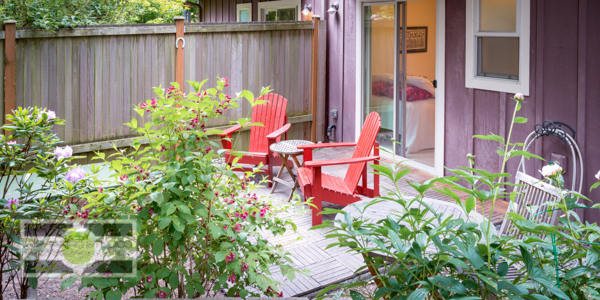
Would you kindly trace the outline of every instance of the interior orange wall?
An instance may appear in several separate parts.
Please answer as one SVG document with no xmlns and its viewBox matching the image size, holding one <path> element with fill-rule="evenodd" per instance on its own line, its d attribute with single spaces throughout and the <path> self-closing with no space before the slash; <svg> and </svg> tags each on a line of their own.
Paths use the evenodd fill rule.
<svg viewBox="0 0 600 300">
<path fill-rule="evenodd" d="M 419 75 L 427 77 L 431 80 L 435 79 L 435 57 L 436 15 L 436 0 L 424 0 L 420 1 L 411 1 L 407 2 L 407 27 L 420 27 L 424 26 L 428 27 L 428 39 L 427 52 L 411 53 L 407 53 L 407 73 L 410 75 Z M 371 50 L 372 52 L 372 74 L 383 74 L 381 73 L 393 74 L 394 68 L 393 60 L 394 54 L 394 34 L 393 25 L 386 21 L 374 22 Z"/>
</svg>

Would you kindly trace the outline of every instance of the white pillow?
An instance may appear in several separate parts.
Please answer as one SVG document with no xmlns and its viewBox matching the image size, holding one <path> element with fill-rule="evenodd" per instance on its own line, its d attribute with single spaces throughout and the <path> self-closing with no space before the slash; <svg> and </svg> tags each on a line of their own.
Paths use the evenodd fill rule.
<svg viewBox="0 0 600 300">
<path fill-rule="evenodd" d="M 428 79 L 427 78 L 422 76 L 408 75 L 407 78 L 407 84 L 410 85 L 420 88 L 432 94 L 433 97 L 435 97 L 435 89 L 432 82 Z"/>
</svg>

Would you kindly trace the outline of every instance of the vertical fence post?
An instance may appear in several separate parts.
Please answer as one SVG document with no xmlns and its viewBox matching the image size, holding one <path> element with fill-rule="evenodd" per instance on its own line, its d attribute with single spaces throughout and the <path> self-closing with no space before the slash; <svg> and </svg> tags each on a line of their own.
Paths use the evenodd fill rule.
<svg viewBox="0 0 600 300">
<path fill-rule="evenodd" d="M 4 87 L 5 94 L 4 99 L 4 114 L 3 119 L 8 114 L 12 113 L 12 110 L 16 109 L 16 27 L 16 20 L 8 20 L 4 21 L 5 29 L 5 41 L 4 46 L 5 56 L 5 62 L 0 62 L 5 64 L 4 76 L 5 74 Z"/>
<path fill-rule="evenodd" d="M 320 15 L 313 15 L 312 17 L 314 29 L 313 28 L 312 51 L 312 56 L 311 93 L 311 113 L 312 117 L 311 128 L 311 141 L 316 142 L 317 116 L 318 108 L 317 110 L 318 87 L 318 68 L 319 38 L 319 25 Z"/>
<path fill-rule="evenodd" d="M 174 17 L 176 28 L 176 38 L 175 45 L 176 43 L 175 76 L 175 80 L 179 85 L 182 92 L 184 91 L 184 49 L 185 45 L 184 32 L 184 17 Z"/>
</svg>

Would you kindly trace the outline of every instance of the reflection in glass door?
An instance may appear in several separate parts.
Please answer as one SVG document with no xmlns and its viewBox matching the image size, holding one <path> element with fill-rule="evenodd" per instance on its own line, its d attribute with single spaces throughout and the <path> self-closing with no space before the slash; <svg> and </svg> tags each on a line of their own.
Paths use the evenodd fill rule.
<svg viewBox="0 0 600 300">
<path fill-rule="evenodd" d="M 383 4 L 375 3 L 365 3 L 363 7 L 363 107 L 363 120 L 370 112 L 376 112 L 381 116 L 382 126 L 377 140 L 383 147 L 391 150 L 393 145 L 392 138 L 404 145 L 403 139 L 405 138 L 402 112 L 406 111 L 404 102 L 405 96 L 405 61 L 403 48 L 407 44 L 402 42 L 405 29 L 405 3 L 392 3 Z M 404 147 L 396 146 L 397 155 L 404 155 Z"/>
</svg>

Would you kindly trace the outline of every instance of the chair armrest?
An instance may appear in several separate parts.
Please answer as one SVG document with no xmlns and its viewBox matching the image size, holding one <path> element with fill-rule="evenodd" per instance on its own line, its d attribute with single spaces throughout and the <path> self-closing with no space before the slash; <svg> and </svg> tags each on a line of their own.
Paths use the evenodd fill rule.
<svg viewBox="0 0 600 300">
<path fill-rule="evenodd" d="M 321 143 L 319 144 L 311 144 L 301 145 L 295 146 L 299 149 L 315 149 L 324 148 L 343 147 L 349 147 L 356 146 L 356 143 Z"/>
<path fill-rule="evenodd" d="M 291 125 L 292 124 L 288 123 L 284 125 L 284 126 L 277 130 L 267 135 L 267 139 L 275 139 L 285 133 L 290 129 Z"/>
<path fill-rule="evenodd" d="M 229 128 L 225 130 L 224 130 L 222 134 L 218 134 L 218 136 L 223 137 L 227 136 L 236 131 L 242 128 L 241 127 L 240 125 L 236 125 L 234 126 Z"/>
<path fill-rule="evenodd" d="M 368 157 L 354 158 L 343 159 L 323 160 L 315 161 L 311 161 L 305 162 L 304 166 L 307 167 L 318 167 L 336 165 L 348 164 L 359 163 L 376 160 L 380 160 L 380 156 L 372 156 Z"/>
</svg>

